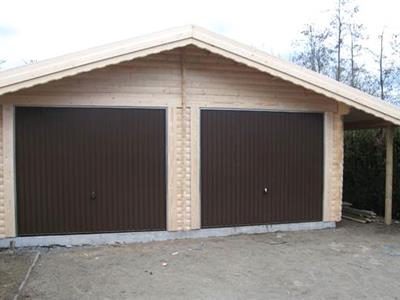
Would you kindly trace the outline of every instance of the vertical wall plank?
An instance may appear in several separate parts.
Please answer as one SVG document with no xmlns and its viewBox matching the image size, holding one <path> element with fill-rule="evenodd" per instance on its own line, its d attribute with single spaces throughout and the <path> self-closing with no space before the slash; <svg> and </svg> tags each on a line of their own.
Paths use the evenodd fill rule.
<svg viewBox="0 0 400 300">
<path fill-rule="evenodd" d="M 392 221 L 392 192 L 393 170 L 393 146 L 394 128 L 391 126 L 385 129 L 386 154 L 386 159 L 385 168 L 386 172 L 385 185 L 385 225 L 391 225 Z"/>
<path fill-rule="evenodd" d="M 177 219 L 177 207 L 176 184 L 176 144 L 176 107 L 168 107 L 167 114 L 167 166 L 167 231 L 174 231 L 178 230 Z"/>
<path fill-rule="evenodd" d="M 324 171 L 323 194 L 323 221 L 329 221 L 330 219 L 331 188 L 331 170 L 333 162 L 332 152 L 334 148 L 333 141 L 334 126 L 333 113 L 327 111 L 324 115 Z"/>
<path fill-rule="evenodd" d="M 2 106 L 0 106 L 0 125 L 1 123 L 0 130 L 0 238 L 4 238 L 5 236 L 5 218 L 4 187 L 4 176 L 3 159 L 3 155 L 4 151 L 3 146 L 3 125 L 2 127 L 3 114 L 2 110 L 3 110 Z"/>
<path fill-rule="evenodd" d="M 199 107 L 192 106 L 191 111 L 191 229 L 200 229 L 201 225 L 200 222 L 201 218 L 200 189 L 200 167 L 199 163 L 200 153 L 200 111 Z"/>
<path fill-rule="evenodd" d="M 15 237 L 16 235 L 15 201 L 15 177 L 14 146 L 14 106 L 10 104 L 3 104 L 3 144 L 4 162 L 3 160 L 4 168 L 4 184 L 5 228 L 5 237 Z"/>
</svg>

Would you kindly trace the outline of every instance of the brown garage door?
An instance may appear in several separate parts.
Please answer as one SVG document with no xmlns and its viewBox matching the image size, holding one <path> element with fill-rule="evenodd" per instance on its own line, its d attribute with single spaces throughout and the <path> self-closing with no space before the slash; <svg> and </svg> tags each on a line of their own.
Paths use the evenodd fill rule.
<svg viewBox="0 0 400 300">
<path fill-rule="evenodd" d="M 164 230 L 166 225 L 165 176 L 165 111 L 153 109 L 101 109 L 71 108 L 30 108 L 18 107 L 16 111 L 16 147 L 17 205 L 18 235 L 34 235 L 103 232 L 155 230 Z"/>
<path fill-rule="evenodd" d="M 264 112 L 222 111 L 203 110 L 201 114 L 201 217 L 202 227 L 234 226 L 311 221 L 322 221 L 323 166 L 323 115 L 315 113 L 286 113 Z"/>
</svg>

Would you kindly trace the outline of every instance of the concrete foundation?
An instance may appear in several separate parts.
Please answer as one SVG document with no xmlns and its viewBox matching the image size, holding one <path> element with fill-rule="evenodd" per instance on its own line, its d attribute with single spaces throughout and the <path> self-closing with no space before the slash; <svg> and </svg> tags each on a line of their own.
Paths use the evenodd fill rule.
<svg viewBox="0 0 400 300">
<path fill-rule="evenodd" d="M 0 248 L 8 248 L 10 243 L 14 243 L 15 247 L 25 247 L 48 246 L 58 245 L 63 246 L 101 245 L 123 243 L 143 243 L 147 242 L 180 239 L 198 238 L 217 237 L 244 234 L 253 234 L 274 232 L 281 231 L 292 231 L 309 230 L 335 228 L 336 222 L 308 222 L 306 223 L 299 223 L 281 224 L 237 227 L 231 227 L 172 232 L 168 231 L 139 232 L 119 233 L 91 234 L 67 235 L 41 236 L 8 238 L 0 239 Z"/>
</svg>

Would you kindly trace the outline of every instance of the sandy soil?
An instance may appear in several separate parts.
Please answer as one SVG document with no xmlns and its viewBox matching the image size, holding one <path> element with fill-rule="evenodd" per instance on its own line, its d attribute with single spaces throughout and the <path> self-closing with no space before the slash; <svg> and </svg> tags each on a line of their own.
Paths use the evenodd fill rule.
<svg viewBox="0 0 400 300">
<path fill-rule="evenodd" d="M 344 222 L 335 229 L 301 232 L 248 235 L 220 238 L 158 242 L 143 244 L 113 246 L 41 249 L 42 254 L 29 279 L 22 294 L 27 299 L 206 299 L 400 299 L 400 225 L 388 227 L 378 223 L 365 225 L 348 222 Z M 16 279 L 19 275 L 19 255 L 12 258 L 1 253 L 0 265 L 7 265 L 6 261 L 15 260 L 15 273 L 8 271 Z"/>
</svg>

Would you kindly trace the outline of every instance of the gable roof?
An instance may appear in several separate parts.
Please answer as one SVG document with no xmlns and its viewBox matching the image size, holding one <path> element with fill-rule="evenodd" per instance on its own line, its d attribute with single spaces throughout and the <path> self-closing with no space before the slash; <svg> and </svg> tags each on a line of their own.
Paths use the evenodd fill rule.
<svg viewBox="0 0 400 300">
<path fill-rule="evenodd" d="M 191 25 L 171 29 L 86 50 L 50 59 L 37 63 L 0 72 L 0 96 L 7 93 L 13 92 L 29 87 L 111 65 L 184 46 L 193 45 L 230 59 L 269 74 L 351 106 L 397 125 L 400 125 L 400 109 L 377 98 L 334 80 L 328 77 L 309 70 L 256 49 L 196 26 Z"/>
</svg>

